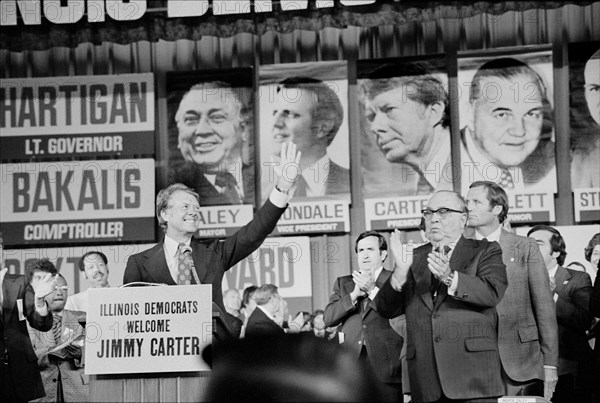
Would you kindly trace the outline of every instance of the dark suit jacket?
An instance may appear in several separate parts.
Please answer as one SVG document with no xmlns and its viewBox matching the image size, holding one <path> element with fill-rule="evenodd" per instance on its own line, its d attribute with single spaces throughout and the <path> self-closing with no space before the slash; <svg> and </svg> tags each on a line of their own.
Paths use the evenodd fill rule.
<svg viewBox="0 0 600 403">
<path fill-rule="evenodd" d="M 186 162 L 181 168 L 177 169 L 172 177 L 171 183 L 182 183 L 193 189 L 198 193 L 200 198 L 199 202 L 201 206 L 228 205 L 232 204 L 224 195 L 217 190 L 205 176 L 202 168 L 195 164 Z M 252 166 L 243 163 L 242 170 L 242 182 L 244 194 L 243 204 L 247 204 L 254 205 L 255 201 L 254 180 L 254 171 Z"/>
<path fill-rule="evenodd" d="M 245 331 L 245 337 L 250 338 L 250 337 L 279 336 L 286 334 L 282 327 L 281 327 L 265 314 L 262 310 L 256 307 L 248 319 Z"/>
<path fill-rule="evenodd" d="M 592 315 L 596 317 L 600 317 L 600 272 L 597 272 L 596 278 L 594 284 L 592 295 L 590 302 L 590 311 Z M 591 379 L 600 379 L 600 327 L 597 332 L 594 350 L 594 361 L 593 374 Z M 597 381 L 594 386 L 596 393 L 600 394 L 600 385 Z M 600 326 L 600 322 L 597 326 Z"/>
<path fill-rule="evenodd" d="M 522 382 L 534 379 L 544 379 L 544 365 L 558 366 L 558 332 L 556 319 L 555 306 L 550 289 L 548 272 L 534 239 L 521 236 L 502 230 L 499 242 L 502 249 L 503 262 L 506 266 L 508 285 L 503 298 L 497 306 L 499 318 L 499 351 L 503 367 L 511 379 Z"/>
<path fill-rule="evenodd" d="M 225 311 L 222 299 L 222 281 L 224 273 L 259 247 L 267 236 L 271 233 L 286 208 L 279 208 L 267 200 L 261 209 L 257 211 L 252 221 L 224 240 L 208 240 L 202 241 L 193 238 L 191 243 L 193 260 L 198 277 L 202 284 L 212 284 L 213 302 L 218 305 L 221 310 Z M 177 285 L 168 270 L 163 244 L 159 243 L 152 248 L 129 257 L 123 279 L 123 284 L 140 281 L 154 283 L 162 283 L 170 285 Z M 193 276 L 191 283 L 195 283 Z"/>
<path fill-rule="evenodd" d="M 405 313 L 407 324 L 407 356 L 411 393 L 414 401 L 434 401 L 439 399 L 442 393 L 450 399 L 471 399 L 503 395 L 504 390 L 497 344 L 497 315 L 495 307 L 503 297 L 507 284 L 506 271 L 499 245 L 493 242 L 471 240 L 461 237 L 455 247 L 450 260 L 450 267 L 458 273 L 458 286 L 455 296 L 448 296 L 446 286 L 441 284 L 435 305 L 431 295 L 431 273 L 428 268 L 427 257 L 433 246 L 429 243 L 414 250 L 414 260 L 409 272 L 407 281 L 400 292 L 393 289 L 389 280 L 383 286 L 375 298 L 375 303 L 382 316 L 390 318 Z"/>
<path fill-rule="evenodd" d="M 554 292 L 559 295 L 556 304 L 556 313 L 559 335 L 559 375 L 572 372 L 577 368 L 577 362 L 589 360 L 592 354 L 592 350 L 587 341 L 586 332 L 592 324 L 592 315 L 589 310 L 592 291 L 591 279 L 587 273 L 572 270 L 559 266 L 555 275 L 556 288 Z"/>
<path fill-rule="evenodd" d="M 341 325 L 338 331 L 344 333 L 344 345 L 349 347 L 358 359 L 364 342 L 366 345 L 368 358 L 375 373 L 381 381 L 391 383 L 401 383 L 401 366 L 400 355 L 404 339 L 390 326 L 390 321 L 379 314 L 373 301 L 369 302 L 365 310 L 363 306 L 363 298 L 359 299 L 356 304 L 352 304 L 350 295 L 355 285 L 351 275 L 337 278 L 329 303 L 325 309 L 324 320 L 327 327 Z M 390 276 L 391 272 L 383 269 L 376 281 L 376 286 L 381 287 Z"/>
<path fill-rule="evenodd" d="M 2 286 L 3 303 L 2 310 L 3 316 L 0 334 L 0 357 L 3 361 L 5 348 L 9 357 L 9 368 L 17 394 L 25 401 L 44 396 L 45 394 L 37 363 L 37 357 L 32 347 L 25 320 L 19 320 L 18 300 L 22 301 L 23 314 L 27 319 L 31 327 L 43 331 L 49 331 L 52 326 L 52 314 L 42 317 L 36 312 L 34 304 L 34 293 L 25 275 L 14 275 L 6 273 Z"/>
<path fill-rule="evenodd" d="M 325 180 L 325 195 L 329 195 L 350 193 L 350 171 L 342 167 L 334 162 L 330 160 L 329 170 L 329 174 Z M 301 191 L 297 191 L 294 193 L 294 197 L 306 197 L 306 193 Z"/>
</svg>

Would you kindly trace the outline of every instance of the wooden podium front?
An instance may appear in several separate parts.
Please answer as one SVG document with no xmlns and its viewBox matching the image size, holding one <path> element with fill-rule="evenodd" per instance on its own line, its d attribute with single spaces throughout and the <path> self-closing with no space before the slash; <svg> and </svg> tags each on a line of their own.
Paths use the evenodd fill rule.
<svg viewBox="0 0 600 403">
<path fill-rule="evenodd" d="M 117 402 L 199 402 L 204 400 L 210 372 L 195 372 L 155 374 L 90 375 L 90 401 Z"/>
</svg>

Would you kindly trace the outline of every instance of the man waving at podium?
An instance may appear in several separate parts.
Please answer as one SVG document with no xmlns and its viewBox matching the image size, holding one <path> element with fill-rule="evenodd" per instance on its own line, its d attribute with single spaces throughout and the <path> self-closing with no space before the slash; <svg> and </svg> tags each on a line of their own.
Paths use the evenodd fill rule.
<svg viewBox="0 0 600 403">
<path fill-rule="evenodd" d="M 193 238 L 200 225 L 200 213 L 199 196 L 195 191 L 182 184 L 173 184 L 161 190 L 156 197 L 156 212 L 159 224 L 165 233 L 164 241 L 145 251 L 131 256 L 127 263 L 122 284 L 137 282 L 162 283 L 169 285 L 202 284 L 212 284 L 213 302 L 224 312 L 221 284 L 224 273 L 259 247 L 267 236 L 271 233 L 287 206 L 289 190 L 300 173 L 299 162 L 301 155 L 296 150 L 296 145 L 291 143 L 282 149 L 280 167 L 283 172 L 269 198 L 256 213 L 252 221 L 224 240 L 200 240 Z"/>
</svg>

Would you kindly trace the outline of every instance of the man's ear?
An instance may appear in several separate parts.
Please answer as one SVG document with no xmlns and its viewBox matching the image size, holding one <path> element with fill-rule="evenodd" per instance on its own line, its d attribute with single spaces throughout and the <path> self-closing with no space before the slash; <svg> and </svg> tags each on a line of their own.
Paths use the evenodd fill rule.
<svg viewBox="0 0 600 403">
<path fill-rule="evenodd" d="M 166 209 L 162 209 L 164 210 L 161 210 L 160 214 L 161 218 L 165 221 L 169 221 L 165 218 L 167 217 Z"/>
<path fill-rule="evenodd" d="M 466 125 L 473 134 L 474 132 L 474 115 L 475 111 L 474 110 L 475 108 L 474 103 L 477 101 L 472 101 L 474 102 L 468 102 L 466 108 Z"/>
<path fill-rule="evenodd" d="M 384 251 L 381 251 L 382 262 L 384 262 L 386 259 L 388 255 L 388 253 L 385 249 Z"/>
<path fill-rule="evenodd" d="M 322 139 L 328 136 L 333 128 L 334 122 L 333 124 L 333 120 L 327 120 L 323 119 L 316 122 L 315 129 L 318 138 Z"/>
<path fill-rule="evenodd" d="M 499 216 L 502 213 L 503 209 L 504 208 L 500 205 L 496 205 L 492 208 L 492 212 L 495 216 Z"/>
<path fill-rule="evenodd" d="M 441 102 L 436 102 L 428 106 L 430 113 L 429 119 L 430 119 L 431 126 L 435 126 L 440 123 L 444 115 L 445 107 L 445 105 Z"/>
</svg>

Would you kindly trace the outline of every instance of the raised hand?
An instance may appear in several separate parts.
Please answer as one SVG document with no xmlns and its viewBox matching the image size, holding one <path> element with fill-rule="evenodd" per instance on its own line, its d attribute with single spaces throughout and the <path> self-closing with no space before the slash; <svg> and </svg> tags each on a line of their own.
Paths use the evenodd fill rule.
<svg viewBox="0 0 600 403">
<path fill-rule="evenodd" d="M 288 190 L 293 186 L 297 179 L 301 174 L 300 160 L 301 156 L 301 152 L 297 150 L 297 146 L 292 142 L 287 143 L 283 143 L 281 147 L 281 157 L 279 167 L 275 169 L 278 179 L 277 186 L 283 190 Z"/>
<path fill-rule="evenodd" d="M 428 254 L 428 267 L 430 271 L 434 276 L 440 280 L 444 279 L 448 275 L 451 270 L 449 264 L 449 257 L 444 253 L 435 251 L 436 246 L 434 243 L 434 250 Z"/>
<path fill-rule="evenodd" d="M 406 281 L 408 274 L 408 272 L 413 262 L 413 252 L 409 245 L 403 245 L 401 241 L 401 232 L 396 228 L 390 236 L 390 240 L 389 244 L 390 250 L 394 259 L 395 267 L 392 276 L 392 285 L 396 288 L 403 285 Z"/>
</svg>

